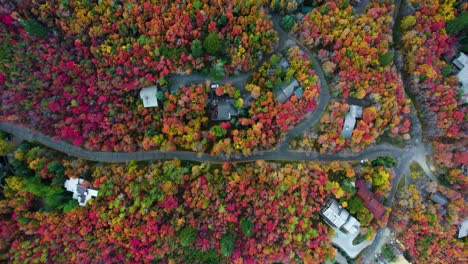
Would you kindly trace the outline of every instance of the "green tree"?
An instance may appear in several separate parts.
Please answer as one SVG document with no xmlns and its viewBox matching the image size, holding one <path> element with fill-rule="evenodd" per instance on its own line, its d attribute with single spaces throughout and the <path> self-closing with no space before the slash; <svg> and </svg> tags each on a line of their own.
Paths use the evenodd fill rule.
<svg viewBox="0 0 468 264">
<path fill-rule="evenodd" d="M 224 234 L 222 237 L 220 242 L 221 252 L 223 256 L 228 257 L 231 255 L 234 249 L 235 243 L 235 239 L 233 235 L 229 234 Z"/>
<path fill-rule="evenodd" d="M 382 156 L 372 161 L 372 166 L 383 166 L 387 168 L 390 168 L 394 167 L 397 163 L 397 162 L 393 157 L 389 156 Z"/>
<path fill-rule="evenodd" d="M 466 10 L 465 12 L 461 14 L 457 17 L 451 20 L 446 23 L 446 29 L 448 34 L 453 35 L 459 32 L 459 31 L 468 29 L 468 13 Z"/>
<path fill-rule="evenodd" d="M 355 196 L 353 198 L 349 200 L 347 208 L 350 212 L 351 214 L 355 214 L 355 213 L 359 212 L 364 209 L 364 204 L 362 200 L 359 197 Z"/>
<path fill-rule="evenodd" d="M 446 65 L 442 67 L 441 72 L 444 77 L 447 77 L 451 75 L 452 74 L 452 70 L 450 66 L 448 65 Z"/>
<path fill-rule="evenodd" d="M 407 16 L 401 20 L 401 26 L 400 24 L 401 29 L 406 31 L 407 30 L 410 28 L 412 28 L 416 23 L 416 18 L 414 16 L 410 15 L 408 16 Z"/>
<path fill-rule="evenodd" d="M 48 29 L 43 25 L 37 21 L 35 20 L 20 20 L 20 23 L 27 32 L 32 35 L 38 37 L 44 37 L 47 35 L 48 31 Z"/>
<path fill-rule="evenodd" d="M 241 219 L 240 223 L 241 229 L 243 233 L 246 237 L 250 237 L 252 234 L 254 225 L 250 218 L 246 217 L 242 219 Z"/>
<path fill-rule="evenodd" d="M 13 151 L 14 147 L 12 143 L 6 140 L 2 139 L 0 139 L 0 156 L 4 156 Z"/>
<path fill-rule="evenodd" d="M 346 193 L 353 195 L 356 193 L 356 190 L 354 186 L 353 186 L 349 180 L 346 179 L 342 182 L 341 187 Z"/>
<path fill-rule="evenodd" d="M 191 53 L 192 53 L 194 57 L 199 57 L 203 55 L 204 54 L 202 42 L 200 40 L 196 39 L 192 42 L 191 49 Z"/>
<path fill-rule="evenodd" d="M 197 231 L 195 228 L 188 226 L 187 226 L 180 231 L 179 235 L 179 239 L 183 247 L 187 247 L 192 245 L 195 241 L 197 236 Z"/>
<path fill-rule="evenodd" d="M 203 42 L 203 48 L 211 55 L 217 55 L 220 51 L 222 47 L 222 43 L 218 36 L 218 34 L 214 32 L 210 32 Z"/>
<path fill-rule="evenodd" d="M 291 15 L 287 15 L 283 17 L 280 23 L 281 28 L 286 31 L 292 30 L 291 29 L 294 24 L 294 17 Z"/>
<path fill-rule="evenodd" d="M 65 167 L 58 161 L 54 161 L 50 163 L 47 168 L 50 173 L 54 173 L 54 174 L 59 176 L 63 176 L 65 171 Z"/>
<path fill-rule="evenodd" d="M 214 65 L 210 71 L 209 75 L 215 79 L 216 80 L 220 80 L 224 78 L 226 74 L 226 71 L 224 67 L 224 62 L 221 60 L 220 60 Z"/>
<path fill-rule="evenodd" d="M 219 125 L 215 125 L 209 130 L 213 132 L 216 137 L 220 138 L 224 136 L 225 134 L 226 136 L 227 131 L 224 129 Z"/>
<path fill-rule="evenodd" d="M 390 262 L 392 262 L 396 260 L 396 257 L 394 253 L 392 248 L 389 246 L 385 246 L 383 250 L 382 251 L 382 256 L 387 260 Z"/>
<path fill-rule="evenodd" d="M 388 65 L 392 62 L 394 57 L 394 53 L 390 51 L 380 56 L 379 57 L 378 59 L 381 66 L 384 67 Z"/>
</svg>

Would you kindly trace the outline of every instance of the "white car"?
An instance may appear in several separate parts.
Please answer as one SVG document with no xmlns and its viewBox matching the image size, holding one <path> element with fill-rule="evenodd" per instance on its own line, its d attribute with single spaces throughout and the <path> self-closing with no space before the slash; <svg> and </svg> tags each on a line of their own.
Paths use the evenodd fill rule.
<svg viewBox="0 0 468 264">
<path fill-rule="evenodd" d="M 219 87 L 221 85 L 217 84 L 211 84 L 210 88 L 211 86 L 211 89 L 215 89 Z"/>
<path fill-rule="evenodd" d="M 359 162 L 363 163 L 368 162 L 368 159 L 364 159 Z"/>
</svg>

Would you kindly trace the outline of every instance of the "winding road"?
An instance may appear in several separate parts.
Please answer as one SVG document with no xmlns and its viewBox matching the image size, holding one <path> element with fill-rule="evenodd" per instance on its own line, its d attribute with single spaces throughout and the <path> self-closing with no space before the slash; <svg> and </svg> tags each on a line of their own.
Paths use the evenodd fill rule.
<svg viewBox="0 0 468 264">
<path fill-rule="evenodd" d="M 287 148 L 290 141 L 318 122 L 325 111 L 330 98 L 329 88 L 320 64 L 313 54 L 297 40 L 282 30 L 279 25 L 281 17 L 277 15 L 273 15 L 272 19 L 279 36 L 279 42 L 275 49 L 274 53 L 281 51 L 291 44 L 299 46 L 312 60 L 314 69 L 320 81 L 320 92 L 318 100 L 318 105 L 314 112 L 308 114 L 303 122 L 290 129 L 276 148 L 270 151 L 255 151 L 252 156 L 232 155 L 223 154 L 218 156 L 211 156 L 205 153 L 199 153 L 188 151 L 142 151 L 130 153 L 126 152 L 104 152 L 90 151 L 53 138 L 31 129 L 23 126 L 6 122 L 0 122 L 0 129 L 21 138 L 32 142 L 36 141 L 48 147 L 75 157 L 94 161 L 111 163 L 116 162 L 126 162 L 132 160 L 139 161 L 161 159 L 176 159 L 200 162 L 211 162 L 216 163 L 227 162 L 249 162 L 260 160 L 305 161 L 318 161 L 322 162 L 335 161 L 353 161 L 365 159 L 370 159 L 386 155 L 392 156 L 398 161 L 398 166 L 394 168 L 395 177 L 389 197 L 385 202 L 385 206 L 391 206 L 402 175 L 408 174 L 408 168 L 413 160 L 418 162 L 424 170 L 428 170 L 425 158 L 427 151 L 422 142 L 421 126 L 412 107 L 412 141 L 403 148 L 398 148 L 388 144 L 382 144 L 371 146 L 358 153 L 345 152 L 334 154 L 321 154 L 314 152 L 292 151 Z M 191 83 L 202 82 L 214 79 L 202 74 L 194 73 L 189 75 L 175 75 L 172 80 L 171 89 L 177 88 Z M 248 77 L 255 69 L 250 72 L 227 78 L 219 83 L 231 83 L 238 87 L 244 87 Z M 373 243 L 365 253 L 363 263 L 369 262 L 377 250 L 377 246 L 383 237 L 382 230 L 379 230 Z M 363 12 L 365 7 L 360 7 L 357 13 Z M 262 61 L 268 59 L 270 55 L 265 57 Z"/>
</svg>

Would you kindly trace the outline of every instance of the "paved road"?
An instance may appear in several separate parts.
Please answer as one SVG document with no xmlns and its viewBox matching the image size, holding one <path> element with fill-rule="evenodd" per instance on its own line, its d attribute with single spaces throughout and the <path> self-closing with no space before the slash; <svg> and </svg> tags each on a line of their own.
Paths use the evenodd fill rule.
<svg viewBox="0 0 468 264">
<path fill-rule="evenodd" d="M 104 162 L 126 162 L 132 160 L 138 161 L 160 159 L 175 159 L 188 160 L 202 162 L 223 162 L 227 161 L 238 162 L 249 162 L 259 160 L 276 160 L 299 161 L 315 160 L 316 161 L 342 161 L 359 160 L 369 158 L 373 158 L 384 155 L 390 155 L 396 157 L 401 156 L 405 149 L 401 149 L 387 144 L 383 144 L 370 147 L 359 153 L 321 154 L 310 152 L 283 151 L 279 149 L 272 151 L 260 151 L 249 157 L 238 155 L 229 156 L 227 155 L 211 156 L 205 153 L 198 153 L 187 151 L 176 151 L 172 152 L 156 151 L 124 152 L 104 152 L 90 151 L 53 138 L 26 127 L 4 122 L 0 122 L 0 129 L 14 135 L 29 141 L 36 141 L 48 147 L 73 156 L 88 160 Z"/>
<path fill-rule="evenodd" d="M 83 159 L 104 162 L 124 162 L 132 160 L 138 161 L 160 159 L 176 159 L 202 162 L 249 162 L 257 160 L 315 161 L 349 161 L 375 158 L 379 156 L 387 155 L 395 157 L 399 165 L 394 169 L 395 177 L 389 197 L 386 202 L 386 206 L 391 206 L 401 177 L 404 172 L 408 172 L 408 166 L 412 160 L 419 162 L 423 169 L 427 168 L 425 161 L 426 149 L 422 142 L 421 125 L 412 108 L 412 142 L 402 149 L 386 144 L 382 144 L 369 147 L 358 153 L 321 154 L 314 152 L 299 152 L 287 150 L 289 141 L 311 127 L 319 121 L 330 99 L 329 88 L 320 65 L 314 55 L 298 41 L 290 36 L 279 27 L 280 16 L 273 16 L 274 26 L 279 36 L 279 42 L 274 53 L 281 51 L 291 44 L 298 45 L 312 60 L 314 68 L 320 82 L 320 90 L 318 107 L 315 111 L 307 115 L 304 121 L 288 131 L 282 142 L 274 151 L 256 151 L 253 156 L 246 157 L 239 155 L 228 156 L 228 155 L 211 156 L 205 153 L 198 153 L 187 151 L 166 152 L 162 151 L 143 151 L 131 153 L 125 152 L 98 152 L 86 150 L 43 134 L 26 127 L 5 122 L 0 122 L 0 129 L 29 141 L 36 141 L 48 147 Z M 187 75 L 178 75 L 174 76 L 171 88 L 175 88 L 192 83 L 201 82 L 208 80 L 215 81 L 208 76 L 197 73 Z M 363 263 L 367 263 L 372 260 L 375 253 L 385 236 L 383 230 L 379 228 L 373 243 L 366 251 L 364 255 Z M 250 73 L 259 67 L 262 61 L 251 72 L 229 77 L 218 83 L 231 83 L 238 87 L 243 87 Z M 355 12 L 359 14 L 365 10 L 365 5 L 362 5 L 361 9 Z M 266 56 L 262 62 L 270 57 Z"/>
</svg>

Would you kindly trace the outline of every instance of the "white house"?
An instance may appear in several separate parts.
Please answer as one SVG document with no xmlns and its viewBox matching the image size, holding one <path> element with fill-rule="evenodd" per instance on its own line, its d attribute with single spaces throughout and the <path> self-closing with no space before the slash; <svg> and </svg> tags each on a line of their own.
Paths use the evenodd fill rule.
<svg viewBox="0 0 468 264">
<path fill-rule="evenodd" d="M 466 218 L 459 226 L 459 231 L 458 238 L 463 238 L 467 236 L 468 234 L 468 218 Z"/>
<path fill-rule="evenodd" d="M 348 138 L 351 137 L 353 131 L 356 123 L 356 119 L 358 118 L 362 118 L 362 114 L 363 108 L 360 106 L 354 105 L 350 105 L 350 109 L 348 113 L 346 114 L 342 132 L 341 134 L 344 138 Z"/>
<path fill-rule="evenodd" d="M 140 93 L 140 97 L 143 101 L 144 106 L 145 108 L 152 107 L 158 107 L 157 94 L 157 86 L 152 86 L 148 87 L 141 89 Z"/>
<path fill-rule="evenodd" d="M 98 193 L 98 191 L 93 189 L 88 188 L 82 185 L 82 184 L 84 180 L 80 179 L 76 178 L 78 179 L 69 179 L 65 181 L 64 185 L 67 191 L 73 192 L 73 199 L 79 200 L 78 201 L 80 206 L 85 206 L 87 201 L 93 197 L 97 197 Z"/>
<path fill-rule="evenodd" d="M 321 212 L 325 220 L 330 226 L 343 229 L 345 231 L 350 234 L 354 234 L 358 233 L 360 229 L 360 225 L 359 221 L 355 218 L 345 209 L 340 206 L 336 200 L 332 199 L 328 199 L 325 203 L 324 207 L 322 207 Z"/>
<path fill-rule="evenodd" d="M 461 89 L 463 93 L 463 95 L 464 101 L 468 103 L 468 56 L 462 52 L 460 52 L 460 54 L 458 58 L 453 61 L 453 62 L 460 70 L 457 75 L 458 80 L 461 84 Z"/>
</svg>

